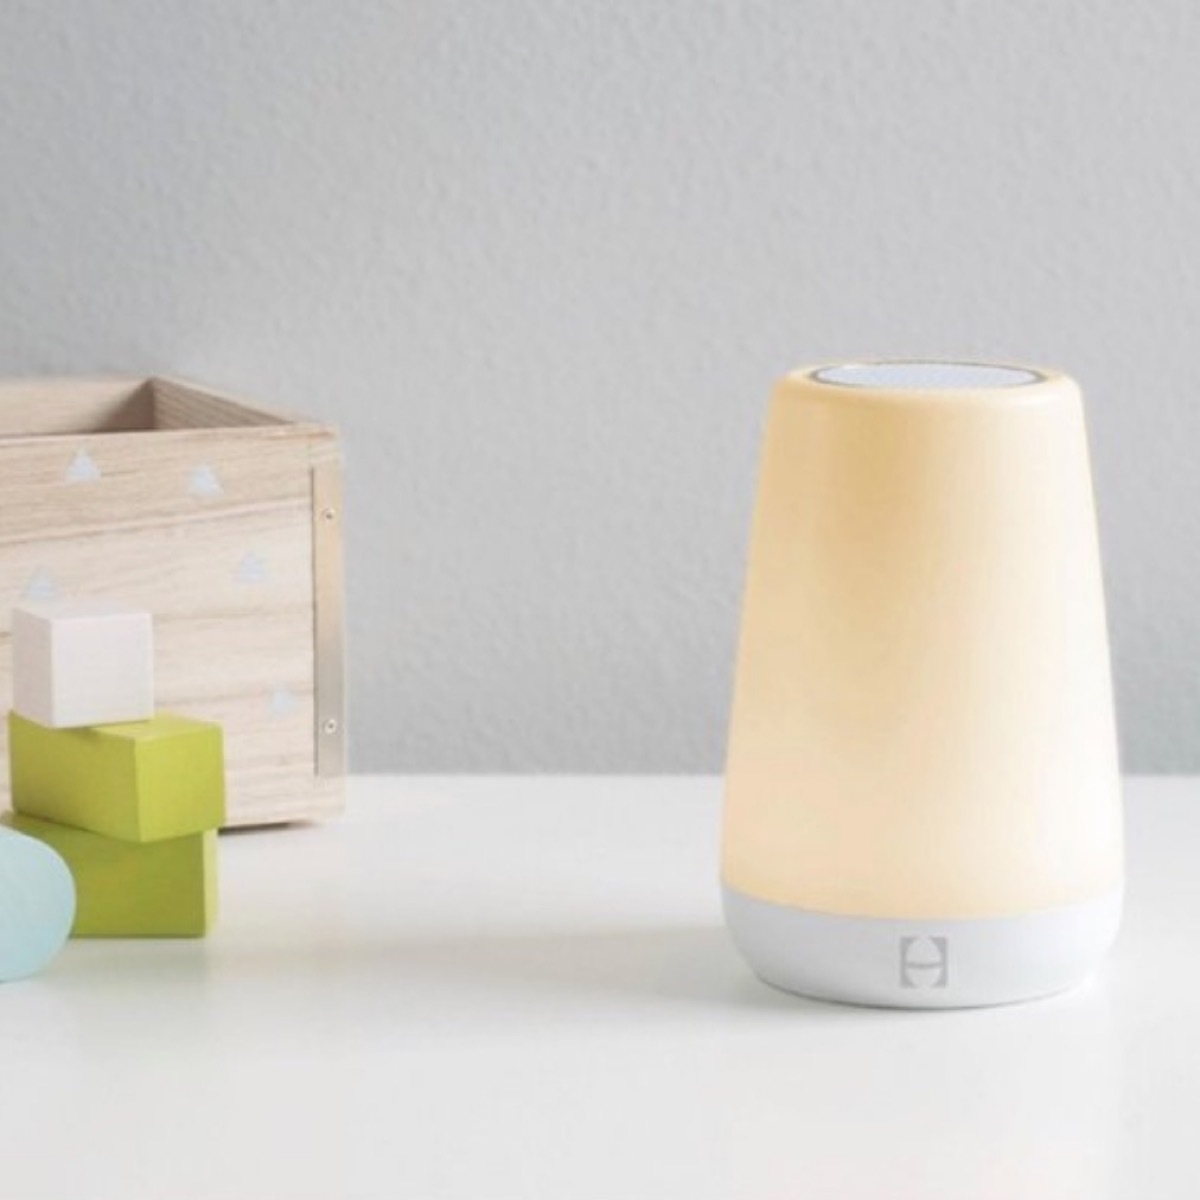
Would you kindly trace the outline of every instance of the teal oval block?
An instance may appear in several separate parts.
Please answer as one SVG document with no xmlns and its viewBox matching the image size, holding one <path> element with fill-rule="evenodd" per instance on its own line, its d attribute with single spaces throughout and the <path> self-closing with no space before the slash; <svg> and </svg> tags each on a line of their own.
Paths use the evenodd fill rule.
<svg viewBox="0 0 1200 1200">
<path fill-rule="evenodd" d="M 75 913 L 75 889 L 72 876 L 63 859 L 51 848 L 36 839 L 0 827 L 0 983 L 33 975 L 47 964 L 60 950 L 69 936 Z"/>
</svg>

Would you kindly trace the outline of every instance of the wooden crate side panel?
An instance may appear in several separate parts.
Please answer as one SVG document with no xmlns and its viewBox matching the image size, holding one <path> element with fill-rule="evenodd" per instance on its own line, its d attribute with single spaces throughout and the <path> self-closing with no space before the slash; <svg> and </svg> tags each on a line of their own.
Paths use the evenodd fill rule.
<svg viewBox="0 0 1200 1200">
<path fill-rule="evenodd" d="M 316 770 L 319 778 L 339 778 L 345 775 L 347 762 L 346 715 L 346 661 L 345 646 L 343 478 L 340 454 L 333 455 L 326 445 L 317 452 L 312 470 L 315 686 L 317 695 L 316 726 Z"/>
<path fill-rule="evenodd" d="M 155 377 L 148 382 L 153 405 L 154 427 L 161 430 L 255 426 L 267 426 L 289 423 L 286 418 L 229 397 L 221 396 L 182 381 L 167 378 Z"/>
<path fill-rule="evenodd" d="M 87 481 L 69 483 L 62 474 L 63 450 L 41 440 L 0 450 L 0 704 L 9 705 L 11 684 L 8 636 L 11 607 L 25 596 L 58 593 L 108 596 L 149 609 L 155 615 L 157 695 L 160 707 L 218 721 L 225 727 L 230 787 L 230 824 L 250 824 L 323 815 L 339 805 L 339 782 L 315 780 L 311 471 L 312 447 L 308 438 L 187 438 L 149 434 L 91 448 L 100 473 Z"/>
<path fill-rule="evenodd" d="M 0 438 L 77 435 L 88 433 L 100 434 L 153 428 L 153 402 L 150 388 L 145 381 L 137 378 L 99 378 L 95 379 L 40 379 L 0 381 Z"/>
<path fill-rule="evenodd" d="M 22 441 L 0 441 L 0 543 L 29 540 L 32 527 L 42 539 L 75 538 L 124 528 L 141 529 L 168 523 L 182 525 L 217 514 L 259 510 L 287 502 L 308 502 L 311 437 L 299 428 L 282 426 L 244 431 L 135 432 L 100 436 L 33 438 Z"/>
<path fill-rule="evenodd" d="M 258 418 L 258 424 L 278 423 L 318 429 L 328 433 L 334 433 L 331 428 L 295 412 L 278 409 L 271 405 L 265 405 L 256 400 L 250 401 L 241 396 L 225 392 L 191 380 L 177 377 L 154 376 L 148 382 L 152 390 L 161 394 L 172 393 L 182 398 L 193 396 L 198 397 L 202 402 L 216 401 Z"/>
</svg>

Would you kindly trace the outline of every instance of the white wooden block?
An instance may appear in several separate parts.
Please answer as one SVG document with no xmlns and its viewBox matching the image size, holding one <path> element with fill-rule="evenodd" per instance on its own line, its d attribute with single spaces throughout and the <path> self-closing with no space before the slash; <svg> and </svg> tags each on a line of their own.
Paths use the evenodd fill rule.
<svg viewBox="0 0 1200 1200">
<path fill-rule="evenodd" d="M 23 717 L 52 728 L 70 728 L 150 719 L 154 715 L 153 650 L 152 620 L 149 613 L 101 600 L 65 598 L 24 602 L 13 610 L 12 635 L 13 673 L 13 709 Z"/>
</svg>

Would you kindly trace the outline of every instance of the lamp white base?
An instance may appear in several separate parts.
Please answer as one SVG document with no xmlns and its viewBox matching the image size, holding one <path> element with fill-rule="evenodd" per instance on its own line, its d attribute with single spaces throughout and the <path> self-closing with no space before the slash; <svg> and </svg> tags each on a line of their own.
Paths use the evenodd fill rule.
<svg viewBox="0 0 1200 1200">
<path fill-rule="evenodd" d="M 1004 917 L 935 919 L 892 919 L 823 913 L 766 902 L 726 886 L 723 890 L 726 921 L 739 950 L 759 977 L 773 986 L 815 998 L 862 1005 L 910 1008 L 957 1008 L 1011 1003 L 1059 992 L 1083 981 L 1099 964 L 1115 938 L 1121 919 L 1122 892 L 1119 888 L 1084 903 Z"/>
</svg>

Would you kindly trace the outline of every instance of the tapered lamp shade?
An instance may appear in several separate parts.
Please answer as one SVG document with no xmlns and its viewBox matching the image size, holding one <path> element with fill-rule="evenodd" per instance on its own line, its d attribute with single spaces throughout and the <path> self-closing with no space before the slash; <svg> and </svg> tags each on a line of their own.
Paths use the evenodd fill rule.
<svg viewBox="0 0 1200 1200">
<path fill-rule="evenodd" d="M 1057 992 L 1089 976 L 1110 946 L 1120 921 L 1123 827 L 1101 573 L 1082 404 L 1077 385 L 1057 372 L 984 364 L 892 362 L 798 370 L 780 382 L 771 400 L 750 550 L 728 757 L 722 874 L 727 922 L 737 946 L 761 978 L 782 988 L 826 999 L 901 1007 L 955 1007 L 1007 1002 Z"/>
</svg>

